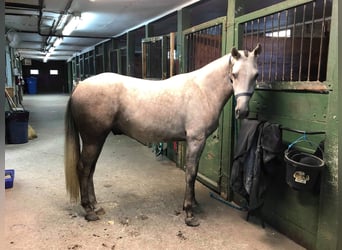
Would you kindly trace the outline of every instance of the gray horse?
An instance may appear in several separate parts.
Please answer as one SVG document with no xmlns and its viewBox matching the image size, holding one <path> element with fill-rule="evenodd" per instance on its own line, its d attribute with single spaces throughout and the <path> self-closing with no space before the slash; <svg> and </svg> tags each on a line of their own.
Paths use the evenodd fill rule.
<svg viewBox="0 0 342 250">
<path fill-rule="evenodd" d="M 81 193 L 81 203 L 86 213 L 85 218 L 90 221 L 99 220 L 98 215 L 105 211 L 101 208 L 97 208 L 93 179 L 96 163 L 106 138 L 110 132 L 117 134 L 124 134 L 140 141 L 150 142 L 173 141 L 186 141 L 186 161 L 185 174 L 186 184 L 183 208 L 186 214 L 185 223 L 190 226 L 196 226 L 200 224 L 194 216 L 192 207 L 196 205 L 194 186 L 198 170 L 199 160 L 207 138 L 218 126 L 219 116 L 224 106 L 234 92 L 236 100 L 235 118 L 245 118 L 248 113 L 248 102 L 254 91 L 256 79 L 258 75 L 257 58 L 261 51 L 259 43 L 253 51 L 239 51 L 233 47 L 230 53 L 193 72 L 181 74 L 162 81 L 152 81 L 135 78 L 112 73 L 104 73 L 88 78 L 77 85 L 68 101 L 65 124 L 65 164 L 66 188 L 72 200 L 78 200 Z M 163 109 L 158 108 L 162 102 Z"/>
</svg>

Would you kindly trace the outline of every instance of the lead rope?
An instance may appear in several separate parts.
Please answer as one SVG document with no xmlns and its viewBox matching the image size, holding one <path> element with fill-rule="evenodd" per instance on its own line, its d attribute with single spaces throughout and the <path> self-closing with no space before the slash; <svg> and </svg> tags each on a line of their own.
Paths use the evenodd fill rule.
<svg viewBox="0 0 342 250">
<path fill-rule="evenodd" d="M 289 144 L 288 148 L 289 150 L 292 146 L 301 141 L 307 141 L 307 136 L 305 130 L 303 134 L 303 135 L 298 138 L 290 144 Z"/>
</svg>

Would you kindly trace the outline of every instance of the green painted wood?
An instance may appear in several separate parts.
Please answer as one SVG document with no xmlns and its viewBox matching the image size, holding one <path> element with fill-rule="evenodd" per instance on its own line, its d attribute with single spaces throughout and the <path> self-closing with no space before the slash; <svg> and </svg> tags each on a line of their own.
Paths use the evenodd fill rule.
<svg viewBox="0 0 342 250">
<path fill-rule="evenodd" d="M 231 168 L 233 160 L 234 150 L 234 145 L 235 137 L 234 139 L 235 130 L 234 126 L 235 122 L 234 111 L 234 100 L 232 97 L 227 103 L 224 108 L 222 114 L 222 139 L 221 168 L 221 188 L 220 192 L 222 197 L 228 200 L 233 200 L 233 194 L 230 188 L 230 178 Z M 235 0 L 228 0 L 227 16 L 226 23 L 225 49 L 226 54 L 231 52 L 232 47 L 236 46 L 234 42 L 235 40 L 235 22 L 234 24 L 235 16 Z"/>
<path fill-rule="evenodd" d="M 338 141 L 339 137 L 338 130 L 339 126 L 338 115 L 338 97 L 341 96 L 339 88 L 338 69 L 338 54 L 335 52 L 338 51 L 338 32 L 333 31 L 337 31 L 338 21 L 338 11 L 337 7 L 338 1 L 333 1 L 332 11 L 331 32 L 330 36 L 327 75 L 327 80 L 332 89 L 329 94 L 329 98 L 327 110 L 327 133 L 326 142 L 325 159 L 327 166 L 323 176 L 319 208 L 318 229 L 317 234 L 316 249 L 337 249 L 337 240 L 342 235 L 338 235 L 338 224 L 342 222 L 338 220 L 341 210 L 338 210 L 338 197 L 339 199 L 338 180 L 342 178 L 338 174 L 339 169 L 338 164 Z"/>
<path fill-rule="evenodd" d="M 338 198 L 339 202 L 338 207 L 338 211 L 340 211 L 338 214 L 338 221 L 337 219 L 338 227 L 337 231 L 338 239 L 337 248 L 335 249 L 342 249 L 342 212 L 341 214 L 342 208 L 342 167 L 338 169 Z M 341 65 L 342 61 L 342 51 L 341 49 L 337 49 L 338 53 L 337 54 L 337 64 L 336 62 L 334 71 L 337 71 L 335 76 L 333 77 L 336 82 L 342 82 L 342 70 L 338 70 L 337 65 Z M 337 115 L 336 119 L 339 120 L 342 115 L 342 92 L 338 90 L 338 97 L 337 95 L 338 100 L 337 104 L 338 108 Z M 342 149 L 342 137 L 341 139 L 342 131 L 342 126 L 338 126 L 338 138 L 337 136 L 338 144 L 338 148 Z M 339 9 L 338 8 L 338 1 L 334 1 L 334 6 L 333 4 L 334 11 Z M 338 30 L 337 34 L 342 34 L 342 26 L 338 24 Z M 338 153 L 338 159 L 337 157 L 338 162 L 342 162 L 342 153 Z M 340 44 L 341 44 L 341 36 L 338 37 L 333 39 L 335 39 L 339 41 L 335 41 L 335 43 Z"/>
<path fill-rule="evenodd" d="M 315 249 L 317 235 L 319 214 L 320 194 L 316 192 L 304 192 L 292 190 L 286 183 L 286 175 L 285 177 L 286 165 L 284 161 L 282 164 L 276 167 L 276 174 L 270 184 L 269 191 L 266 193 L 265 202 L 262 213 L 265 219 L 271 224 L 279 230 L 285 233 L 297 242 L 311 249 Z M 277 123 L 286 128 L 311 132 L 327 132 L 327 110 L 329 98 L 329 94 L 324 94 L 282 91 L 271 91 L 257 90 L 250 101 L 250 108 L 254 116 L 261 120 L 267 120 L 271 122 Z M 283 130 L 283 140 L 284 146 L 288 145 L 302 135 L 300 134 Z M 318 145 L 321 141 L 326 139 L 326 135 L 307 135 L 309 140 Z M 315 149 L 309 144 L 303 144 L 301 149 L 312 153 Z"/>
<path fill-rule="evenodd" d="M 202 182 L 202 183 L 215 191 L 220 192 L 222 189 L 221 183 L 222 177 L 226 173 L 222 173 L 221 165 L 222 159 L 222 129 L 223 119 L 221 114 L 220 120 L 220 124 L 217 130 L 214 131 L 212 135 L 207 138 L 206 145 L 204 149 L 199 163 L 198 180 Z M 222 24 L 222 46 L 221 55 L 225 54 L 226 26 L 226 17 L 220 17 L 184 30 L 182 33 L 184 50 L 183 59 L 183 65 L 187 65 L 186 64 L 187 58 L 187 53 L 186 48 L 188 47 L 186 41 L 184 37 L 188 34 L 204 29 L 220 24 Z M 185 155 L 185 144 L 181 144 L 183 151 L 182 151 Z M 183 161 L 181 166 L 185 166 L 185 161 Z M 186 71 L 187 69 L 183 66 L 183 70 Z M 183 156 L 182 160 L 185 160 L 184 154 Z M 227 181 L 225 181 L 225 186 L 227 186 Z"/>
<path fill-rule="evenodd" d="M 271 5 L 268 7 L 249 13 L 235 18 L 235 24 L 238 25 L 247 21 L 266 16 L 280 11 L 292 8 L 298 6 L 308 3 L 313 2 L 313 0 L 287 0 L 285 1 Z M 236 1 L 239 2 L 239 0 Z"/>
<path fill-rule="evenodd" d="M 286 166 L 284 162 L 277 167 L 279 172 L 271 183 L 271 187 L 266 195 L 265 205 L 262 211 L 263 218 L 277 229 L 304 246 L 309 249 L 337 249 L 338 226 L 341 234 L 341 218 L 339 210 L 338 197 L 341 197 L 341 180 L 337 174 L 342 171 L 338 168 L 338 119 L 337 103 L 339 96 L 337 71 L 338 60 L 336 51 L 338 51 L 337 32 L 330 32 L 327 74 L 327 82 L 320 83 L 304 82 L 299 84 L 286 82 L 279 84 L 275 88 L 267 90 L 257 89 L 250 103 L 251 116 L 260 120 L 267 120 L 280 124 L 285 127 L 308 131 L 326 131 L 325 135 L 308 137 L 317 143 L 324 139 L 325 148 L 324 159 L 326 163 L 321 179 L 320 192 L 301 192 L 295 191 L 288 187 L 285 180 L 285 172 Z M 241 24 L 247 21 L 310 2 L 305 0 L 294 1 L 290 0 L 238 17 L 229 23 L 235 29 L 234 43 L 241 46 L 242 34 Z M 337 30 L 337 1 L 333 1 L 333 7 L 331 31 Z M 283 136 L 284 147 L 290 143 L 300 135 L 284 131 Z M 231 0 L 229 4 L 239 6 L 239 0 Z M 308 86 L 310 91 L 304 91 Z"/>
<path fill-rule="evenodd" d="M 293 190 L 285 183 L 285 165 L 279 165 L 278 174 L 272 179 L 270 185 L 273 188 L 270 188 L 265 197 L 265 202 L 262 213 L 265 220 L 275 228 L 281 232 L 283 232 L 290 238 L 309 249 L 315 249 L 315 245 L 317 234 L 317 221 L 318 213 L 319 195 L 308 192 L 301 192 Z"/>
<path fill-rule="evenodd" d="M 189 9 L 185 8 L 184 9 L 178 10 L 177 13 L 177 33 L 176 37 L 177 43 L 177 55 L 179 63 L 179 72 L 184 74 L 185 70 L 184 51 L 185 47 L 185 43 L 184 38 L 183 31 L 191 26 L 191 14 Z M 179 168 L 184 169 L 185 163 L 185 155 L 186 149 L 185 142 L 178 142 L 178 147 L 177 158 L 176 163 Z"/>
</svg>

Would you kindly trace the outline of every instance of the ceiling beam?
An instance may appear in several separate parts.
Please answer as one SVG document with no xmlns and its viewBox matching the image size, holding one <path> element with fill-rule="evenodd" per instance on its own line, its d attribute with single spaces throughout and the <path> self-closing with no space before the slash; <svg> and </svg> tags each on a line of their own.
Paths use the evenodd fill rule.
<svg viewBox="0 0 342 250">
<path fill-rule="evenodd" d="M 40 6 L 39 5 L 35 5 L 19 3 L 13 3 L 5 2 L 5 8 L 9 8 L 10 9 L 14 8 L 18 9 L 22 9 L 39 10 L 40 8 Z"/>
</svg>

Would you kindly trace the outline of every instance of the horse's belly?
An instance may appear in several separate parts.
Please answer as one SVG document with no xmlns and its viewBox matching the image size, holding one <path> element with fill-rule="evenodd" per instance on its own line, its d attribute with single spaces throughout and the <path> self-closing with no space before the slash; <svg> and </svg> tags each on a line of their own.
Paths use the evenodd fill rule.
<svg viewBox="0 0 342 250">
<path fill-rule="evenodd" d="M 122 123 L 119 129 L 125 134 L 139 141 L 150 142 L 154 142 L 169 141 L 173 140 L 178 141 L 185 140 L 185 132 L 183 128 L 179 125 L 175 123 L 161 123 L 150 121 L 148 119 L 144 122 L 126 122 Z"/>
</svg>

